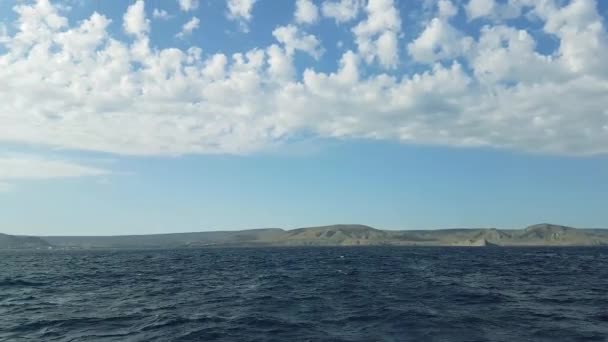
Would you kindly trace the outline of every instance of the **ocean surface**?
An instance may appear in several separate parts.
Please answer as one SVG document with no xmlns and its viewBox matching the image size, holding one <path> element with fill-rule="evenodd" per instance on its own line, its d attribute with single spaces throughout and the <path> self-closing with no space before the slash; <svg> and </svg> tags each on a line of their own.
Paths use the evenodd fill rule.
<svg viewBox="0 0 608 342">
<path fill-rule="evenodd" d="M 251 248 L 107 251 L 0 251 L 0 341 L 608 341 L 608 248 L 434 248 L 356 247 L 352 248 Z"/>
</svg>

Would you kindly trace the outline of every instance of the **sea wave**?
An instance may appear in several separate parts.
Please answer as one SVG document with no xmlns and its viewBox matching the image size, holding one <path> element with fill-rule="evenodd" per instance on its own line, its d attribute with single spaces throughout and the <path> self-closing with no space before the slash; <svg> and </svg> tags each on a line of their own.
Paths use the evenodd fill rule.
<svg viewBox="0 0 608 342">
<path fill-rule="evenodd" d="M 486 249 L 379 247 L 351 248 L 278 248 L 196 249 L 165 251 L 63 251 L 20 253 L 3 253 L 0 268 L 7 275 L 0 279 L 0 341 L 324 341 L 604 341 L 608 335 L 608 298 L 605 291 L 608 286 L 608 248 L 508 248 Z"/>
</svg>

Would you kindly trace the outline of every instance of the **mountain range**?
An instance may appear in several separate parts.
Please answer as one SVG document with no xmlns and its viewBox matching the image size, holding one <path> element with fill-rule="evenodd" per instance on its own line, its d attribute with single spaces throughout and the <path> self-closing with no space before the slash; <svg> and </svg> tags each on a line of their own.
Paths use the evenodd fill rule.
<svg viewBox="0 0 608 342">
<path fill-rule="evenodd" d="M 334 225 L 286 230 L 277 228 L 234 231 L 214 231 L 208 232 L 118 236 L 19 236 L 0 234 L 0 249 L 57 249 L 130 248 L 166 248 L 232 246 L 237 247 L 260 246 L 395 246 L 469 246 L 473 247 L 528 246 L 608 246 L 608 229 L 581 229 L 551 224 L 538 224 L 522 229 L 497 229 L 493 228 L 475 229 L 404 230 L 403 231 L 383 230 L 363 225 Z"/>
</svg>

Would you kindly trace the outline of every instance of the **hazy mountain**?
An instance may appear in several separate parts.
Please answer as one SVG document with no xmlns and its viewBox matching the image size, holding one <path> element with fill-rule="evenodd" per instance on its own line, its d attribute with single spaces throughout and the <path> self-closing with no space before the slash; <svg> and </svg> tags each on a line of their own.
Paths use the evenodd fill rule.
<svg viewBox="0 0 608 342">
<path fill-rule="evenodd" d="M 358 225 L 338 225 L 297 229 L 285 232 L 274 244 L 285 245 L 406 245 L 429 246 L 579 246 L 608 245 L 608 230 L 596 229 L 577 229 L 563 226 L 547 224 L 539 224 L 519 230 L 479 229 L 459 229 L 396 231 L 377 230 L 371 227 Z"/>
<path fill-rule="evenodd" d="M 382 230 L 363 225 L 335 225 L 288 230 L 278 229 L 255 229 L 249 230 L 149 235 L 114 236 L 97 236 L 29 237 L 15 237 L 7 235 L 0 235 L 0 248 L 35 248 L 52 246 L 60 248 L 165 248 L 215 246 L 342 246 L 375 245 L 428 246 L 591 246 L 608 245 L 608 230 L 600 229 L 581 229 L 549 224 L 538 224 L 523 229 L 503 230 L 491 228 L 485 229 L 455 229 L 398 231 Z"/>
<path fill-rule="evenodd" d="M 252 230 L 234 231 L 221 231 L 165 234 L 143 235 L 109 236 L 63 236 L 41 237 L 51 244 L 58 247 L 104 248 L 167 248 L 232 244 L 254 244 L 260 241 L 274 240 L 283 234 L 285 230 L 279 229 L 250 229 Z"/>
<path fill-rule="evenodd" d="M 36 249 L 47 248 L 51 246 L 48 242 L 42 239 L 37 237 L 21 236 L 17 236 L 2 234 L 0 232 L 0 249 Z"/>
<path fill-rule="evenodd" d="M 362 225 L 333 225 L 319 227 L 303 228 L 287 231 L 273 241 L 273 244 L 286 245 L 363 245 L 380 244 L 390 240 L 389 232 Z"/>
</svg>

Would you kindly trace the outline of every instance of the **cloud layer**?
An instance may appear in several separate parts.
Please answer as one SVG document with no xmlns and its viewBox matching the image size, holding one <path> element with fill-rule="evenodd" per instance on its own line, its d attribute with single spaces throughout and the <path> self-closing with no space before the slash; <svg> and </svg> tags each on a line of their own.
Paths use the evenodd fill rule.
<svg viewBox="0 0 608 342">
<path fill-rule="evenodd" d="M 574 0 L 562 6 L 560 1 L 509 1 L 509 6 L 488 12 L 482 1 L 472 1 L 461 8 L 446 0 L 439 1 L 435 8 L 436 15 L 425 23 L 420 34 L 409 41 L 401 39 L 403 17 L 392 0 L 327 0 L 311 13 L 308 1 L 302 1 L 294 18 L 299 22 L 274 29 L 275 43 L 240 53 L 205 55 L 199 47 L 158 49 L 150 40 L 151 27 L 143 0 L 132 3 L 119 24 L 130 38 L 124 41 L 108 33 L 112 20 L 96 12 L 81 22 L 71 24 L 48 0 L 40 0 L 33 4 L 18 3 L 14 8 L 18 16 L 13 33 L 0 26 L 0 141 L 129 155 L 172 155 L 206 153 L 248 153 L 296 139 L 302 135 L 338 138 L 388 139 L 405 143 L 490 147 L 559 154 L 599 154 L 608 152 L 608 40 L 605 25 L 594 0 Z M 334 72 L 319 72 L 313 67 L 295 68 L 295 55 L 308 54 L 311 61 L 325 57 L 322 38 L 307 32 L 307 26 L 321 20 L 331 20 L 342 26 L 349 21 L 355 49 L 343 53 Z M 541 34 L 558 42 L 556 50 L 549 53 L 540 53 L 537 35 L 509 25 L 505 20 L 516 15 L 543 25 Z M 227 0 L 228 15 L 246 25 L 252 19 L 253 0 Z M 453 17 L 460 12 L 473 21 L 485 20 L 476 37 L 453 24 Z"/>
</svg>

